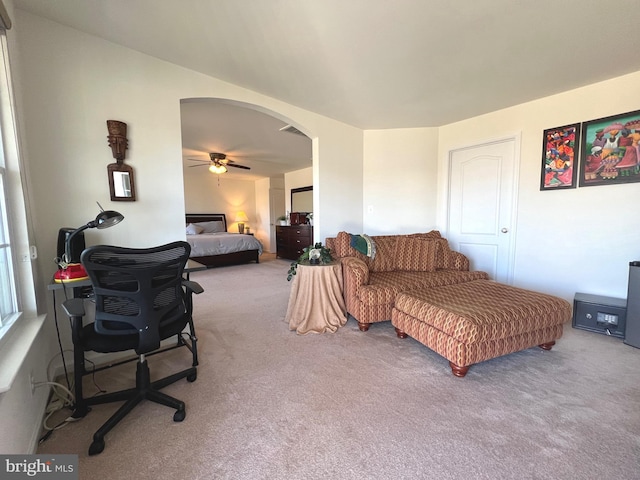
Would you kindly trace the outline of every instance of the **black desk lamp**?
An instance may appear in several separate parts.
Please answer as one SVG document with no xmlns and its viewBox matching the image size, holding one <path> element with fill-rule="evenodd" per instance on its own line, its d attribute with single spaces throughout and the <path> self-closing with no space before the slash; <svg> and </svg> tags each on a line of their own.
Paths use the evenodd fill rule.
<svg viewBox="0 0 640 480">
<path fill-rule="evenodd" d="M 88 276 L 83 266 L 79 263 L 69 263 L 71 257 L 70 250 L 71 242 L 74 236 L 83 231 L 90 228 L 105 229 L 120 223 L 125 217 L 118 212 L 110 210 L 105 211 L 98 202 L 101 211 L 94 220 L 89 222 L 70 233 L 65 242 L 65 252 L 62 259 L 58 259 L 59 269 L 54 276 L 54 281 L 58 283 L 83 280 L 87 279 Z"/>
</svg>

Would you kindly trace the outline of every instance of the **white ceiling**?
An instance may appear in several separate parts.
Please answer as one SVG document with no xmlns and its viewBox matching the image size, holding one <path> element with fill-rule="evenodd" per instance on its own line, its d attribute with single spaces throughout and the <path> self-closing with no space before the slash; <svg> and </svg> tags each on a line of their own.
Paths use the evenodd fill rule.
<svg viewBox="0 0 640 480">
<path fill-rule="evenodd" d="M 363 129 L 438 126 L 640 70 L 640 3 L 636 0 L 484 0 L 462 1 L 436 0 L 21 0 L 13 0 L 16 7 L 181 66 L 239 85 Z M 233 148 L 235 142 L 211 139 L 212 148 Z M 205 141 L 195 141 L 188 149 L 209 148 Z"/>
<path fill-rule="evenodd" d="M 249 180 L 276 176 L 312 165 L 312 155 L 311 140 L 303 135 L 280 130 L 286 123 L 269 115 L 247 108 L 211 99 L 200 99 L 196 100 L 181 101 L 181 117 L 183 152 L 185 175 L 207 173 L 208 163 L 195 162 L 189 159 L 210 161 L 209 152 L 225 153 L 228 159 L 238 164 L 252 168 L 248 170 L 229 167 L 225 177 Z"/>
</svg>

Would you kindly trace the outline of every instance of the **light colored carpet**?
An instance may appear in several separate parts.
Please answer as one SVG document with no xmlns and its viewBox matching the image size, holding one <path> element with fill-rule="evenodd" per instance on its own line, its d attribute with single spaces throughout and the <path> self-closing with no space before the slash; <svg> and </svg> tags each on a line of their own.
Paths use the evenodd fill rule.
<svg viewBox="0 0 640 480">
<path fill-rule="evenodd" d="M 183 423 L 172 422 L 173 410 L 146 401 L 138 407 L 106 437 L 106 451 L 92 458 L 86 454 L 93 433 L 118 405 L 96 406 L 87 417 L 55 432 L 37 453 L 79 453 L 81 479 L 475 479 L 640 479 L 640 351 L 617 339 L 566 327 L 565 333 L 550 353 L 534 348 L 475 365 L 463 379 L 452 376 L 447 361 L 412 339 L 398 339 L 390 322 L 375 324 L 364 334 L 352 318 L 334 334 L 297 336 L 284 322 L 290 286 L 285 277 L 290 262 L 266 257 L 262 263 L 213 269 L 191 275 L 206 289 L 194 302 L 200 357 L 197 382 L 183 380 L 164 389 L 187 402 L 187 417 Z M 189 352 L 182 349 L 149 358 L 153 379 L 189 365 Z M 100 372 L 94 380 L 103 388 L 116 389 L 132 385 L 134 363 Z M 85 378 L 87 391 L 93 393 L 91 377 Z"/>
</svg>

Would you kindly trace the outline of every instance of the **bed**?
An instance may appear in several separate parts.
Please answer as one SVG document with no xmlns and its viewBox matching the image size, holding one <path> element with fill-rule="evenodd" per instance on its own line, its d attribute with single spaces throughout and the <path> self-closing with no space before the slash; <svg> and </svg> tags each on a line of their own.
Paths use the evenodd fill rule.
<svg viewBox="0 0 640 480">
<path fill-rule="evenodd" d="M 262 245 L 254 236 L 227 232 L 226 214 L 186 214 L 186 240 L 191 246 L 192 250 L 190 258 L 205 265 L 209 268 L 214 267 L 240 264 L 251 262 L 259 263 L 259 256 L 262 252 Z"/>
</svg>

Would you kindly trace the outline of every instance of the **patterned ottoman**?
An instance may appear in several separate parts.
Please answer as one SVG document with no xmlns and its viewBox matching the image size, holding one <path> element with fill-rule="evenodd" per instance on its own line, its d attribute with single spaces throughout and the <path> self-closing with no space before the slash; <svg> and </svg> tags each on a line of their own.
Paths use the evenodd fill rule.
<svg viewBox="0 0 640 480">
<path fill-rule="evenodd" d="M 549 351 L 563 332 L 563 324 L 571 319 L 571 305 L 563 299 L 486 280 L 479 280 L 465 283 L 402 293 L 397 296 L 392 313 L 392 322 L 399 338 L 410 336 L 449 360 L 453 375 L 464 377 L 470 365 L 537 345 Z"/>
</svg>

